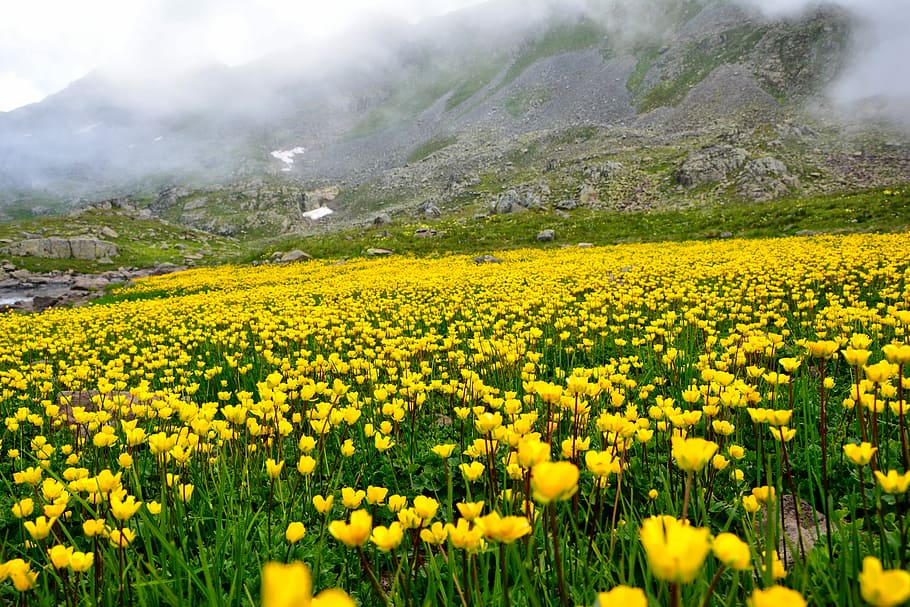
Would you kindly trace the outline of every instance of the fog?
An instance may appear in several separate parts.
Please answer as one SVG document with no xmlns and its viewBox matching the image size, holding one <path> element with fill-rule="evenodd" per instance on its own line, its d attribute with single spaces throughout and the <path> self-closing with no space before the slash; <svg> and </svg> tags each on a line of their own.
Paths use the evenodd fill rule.
<svg viewBox="0 0 910 607">
<path fill-rule="evenodd" d="M 47 0 L 4 7 L 0 21 L 0 110 L 50 94 L 43 102 L 0 114 L 0 203 L 26 191 L 66 192 L 72 197 L 117 191 L 126 182 L 145 186 L 201 176 L 213 181 L 290 168 L 272 157 L 270 152 L 303 148 L 309 151 L 295 159 L 294 170 L 306 166 L 311 151 L 321 149 L 375 117 L 373 110 L 417 79 L 457 71 L 460 65 L 474 65 L 507 49 L 516 52 L 528 32 L 583 15 L 599 21 L 619 48 L 653 40 L 667 29 L 681 3 L 662 0 L 337 0 L 327 3 L 274 0 L 81 0 Z M 849 64 L 829 92 L 837 102 L 852 103 L 871 98 L 897 112 L 907 113 L 910 83 L 906 59 L 910 54 L 910 15 L 905 0 L 831 0 L 858 17 Z M 790 0 L 718 0 L 742 5 L 773 18 L 798 16 L 818 5 Z"/>
</svg>

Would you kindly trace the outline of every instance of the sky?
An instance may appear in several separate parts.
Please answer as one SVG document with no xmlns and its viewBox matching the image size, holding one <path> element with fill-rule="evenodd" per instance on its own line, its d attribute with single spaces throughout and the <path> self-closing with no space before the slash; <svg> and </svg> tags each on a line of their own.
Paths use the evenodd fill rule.
<svg viewBox="0 0 910 607">
<path fill-rule="evenodd" d="M 105 67 L 138 70 L 167 70 L 176 65 L 202 64 L 215 61 L 229 65 L 243 64 L 271 52 L 294 46 L 304 40 L 312 41 L 325 38 L 379 15 L 415 22 L 475 4 L 480 0 L 31 0 L 6 0 L 0 8 L 0 111 L 8 111 L 29 103 L 37 102 L 97 68 Z"/>
</svg>

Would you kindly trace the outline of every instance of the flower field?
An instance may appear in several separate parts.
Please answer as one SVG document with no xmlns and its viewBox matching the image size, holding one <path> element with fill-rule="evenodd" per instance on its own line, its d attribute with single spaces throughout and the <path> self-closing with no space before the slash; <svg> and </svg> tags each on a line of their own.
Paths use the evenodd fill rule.
<svg viewBox="0 0 910 607">
<path fill-rule="evenodd" d="M 901 605 L 910 597 L 908 529 L 910 352 L 910 234 L 747 241 L 726 241 L 507 252 L 504 263 L 478 265 L 460 256 L 202 269 L 144 280 L 120 292 L 115 303 L 0 317 L 0 410 L 3 418 L 0 473 L 0 604 L 47 605 L 620 605 Z"/>
</svg>

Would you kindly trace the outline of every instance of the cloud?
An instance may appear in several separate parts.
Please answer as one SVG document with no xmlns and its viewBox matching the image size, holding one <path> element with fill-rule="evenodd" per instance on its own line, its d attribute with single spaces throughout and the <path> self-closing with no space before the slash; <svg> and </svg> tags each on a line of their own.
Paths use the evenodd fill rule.
<svg viewBox="0 0 910 607">
<path fill-rule="evenodd" d="M 907 66 L 907 59 L 910 55 L 910 12 L 907 0 L 830 0 L 827 4 L 840 6 L 856 17 L 858 27 L 855 32 L 854 43 L 846 70 L 829 91 L 837 101 L 853 102 L 868 98 L 893 98 L 910 97 L 910 70 Z M 741 0 L 771 16 L 787 16 L 796 15 L 820 6 L 819 2 L 804 0 Z"/>
</svg>

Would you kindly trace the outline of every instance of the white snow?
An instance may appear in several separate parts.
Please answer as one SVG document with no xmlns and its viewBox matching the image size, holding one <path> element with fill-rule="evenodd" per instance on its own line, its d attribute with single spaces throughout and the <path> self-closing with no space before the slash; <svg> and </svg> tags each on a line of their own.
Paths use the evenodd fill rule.
<svg viewBox="0 0 910 607">
<path fill-rule="evenodd" d="M 294 156 L 305 154 L 306 150 L 304 147 L 296 147 L 292 149 L 283 151 L 277 150 L 271 152 L 271 156 L 277 159 L 286 165 L 281 171 L 287 172 L 291 171 L 291 165 L 294 164 Z"/>
<path fill-rule="evenodd" d="M 163 140 L 165 138 L 162 136 L 158 136 L 154 138 L 153 141 L 156 142 Z"/>
<path fill-rule="evenodd" d="M 303 213 L 303 216 L 309 219 L 313 220 L 317 220 L 329 215 L 333 214 L 333 210 L 327 207 L 323 206 L 316 209 Z"/>
</svg>

